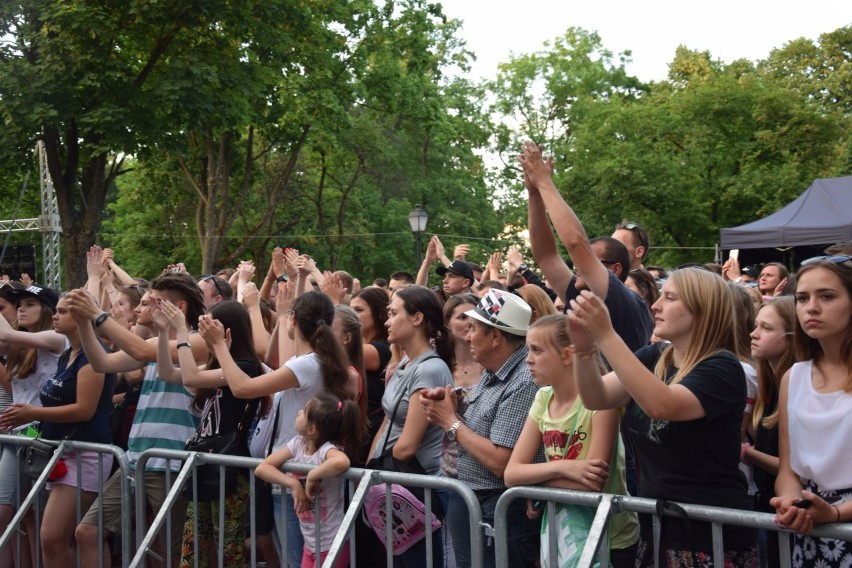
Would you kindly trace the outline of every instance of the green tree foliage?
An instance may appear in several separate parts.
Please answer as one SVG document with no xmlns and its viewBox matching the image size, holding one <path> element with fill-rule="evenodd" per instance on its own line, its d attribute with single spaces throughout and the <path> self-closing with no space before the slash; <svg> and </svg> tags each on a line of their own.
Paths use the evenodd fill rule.
<svg viewBox="0 0 852 568">
<path fill-rule="evenodd" d="M 619 97 L 589 104 L 583 121 L 575 127 L 574 138 L 563 154 L 570 169 L 558 179 L 595 234 L 608 234 L 620 219 L 631 218 L 650 228 L 655 245 L 662 248 L 651 256 L 651 262 L 673 265 L 688 260 L 710 261 L 720 228 L 742 224 L 771 213 L 795 198 L 813 179 L 838 173 L 838 147 L 844 132 L 839 114 L 830 114 L 784 86 L 761 77 L 748 62 L 739 61 L 727 66 L 710 60 L 709 54 L 680 49 L 670 67 L 670 81 L 654 85 L 651 94 L 637 101 Z M 702 252 L 689 247 L 708 247 Z"/>
<path fill-rule="evenodd" d="M 491 191 L 485 186 L 482 159 L 473 151 L 487 143 L 489 128 L 483 109 L 483 90 L 461 78 L 448 78 L 445 71 L 449 66 L 465 67 L 468 55 L 456 38 L 458 22 L 447 21 L 436 5 L 416 1 L 385 4 L 382 10 L 337 11 L 325 41 L 316 32 L 298 54 L 307 63 L 279 80 L 270 105 L 260 105 L 257 114 L 249 113 L 242 129 L 202 126 L 174 136 L 141 154 L 136 166 L 142 173 L 133 184 L 122 184 L 104 237 L 121 250 L 124 234 L 153 239 L 146 227 L 163 227 L 154 268 L 166 258 L 185 260 L 191 270 L 209 272 L 249 256 L 264 262 L 271 246 L 293 246 L 313 255 L 323 268 L 345 268 L 367 276 L 384 276 L 400 268 L 415 269 L 414 240 L 406 216 L 415 203 L 421 203 L 431 213 L 430 232 L 487 238 L 501 231 L 500 218 L 491 212 Z M 197 238 L 167 236 L 169 229 L 195 225 Z M 189 257 L 175 257 L 190 240 L 200 244 L 201 260 L 191 247 Z M 150 271 L 149 260 L 136 261 L 134 251 L 129 265 Z M 151 182 L 167 189 L 168 195 L 146 189 Z M 476 252 L 484 256 L 491 246 L 484 246 Z M 163 214 L 167 220 L 159 225 L 154 219 Z M 151 218 L 147 226 L 139 217 Z"/>
<path fill-rule="evenodd" d="M 589 235 L 609 235 L 615 224 L 626 217 L 650 228 L 657 249 L 648 260 L 673 265 L 689 260 L 712 261 L 719 228 L 745 223 L 773 212 L 795 198 L 814 178 L 845 174 L 849 170 L 848 113 L 844 106 L 850 70 L 849 29 L 844 28 L 823 36 L 817 45 L 800 39 L 773 53 L 770 59 L 757 65 L 741 59 L 726 65 L 705 52 L 679 47 L 669 67 L 669 79 L 644 86 L 624 73 L 625 53 L 616 63 L 594 34 L 573 29 L 549 51 L 517 57 L 503 66 L 493 88 L 498 100 L 494 108 L 508 118 L 497 132 L 495 150 L 512 154 L 523 136 L 542 142 L 556 158 L 556 181 L 585 224 Z M 520 175 L 509 157 L 503 170 L 506 188 L 518 187 Z M 515 200 L 518 210 L 524 202 Z"/>
</svg>

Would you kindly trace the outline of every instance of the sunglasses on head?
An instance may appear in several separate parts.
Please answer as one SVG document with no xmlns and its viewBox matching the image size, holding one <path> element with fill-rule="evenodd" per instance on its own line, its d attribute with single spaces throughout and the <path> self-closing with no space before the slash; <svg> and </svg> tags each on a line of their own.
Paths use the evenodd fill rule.
<svg viewBox="0 0 852 568">
<path fill-rule="evenodd" d="M 640 245 L 647 251 L 649 247 L 647 242 L 645 240 L 644 231 L 638 223 L 629 223 L 625 223 L 619 227 L 636 233 L 640 241 Z"/>
<path fill-rule="evenodd" d="M 205 281 L 212 280 L 213 283 L 216 289 L 221 296 L 225 297 L 225 294 L 222 289 L 220 285 L 216 276 L 212 274 L 208 274 L 201 277 L 198 281 Z"/>
<path fill-rule="evenodd" d="M 852 256 L 848 255 L 835 255 L 833 256 L 819 256 L 810 258 L 803 261 L 799 266 L 805 266 L 815 264 L 822 261 L 831 262 L 835 264 L 844 264 L 848 262 L 852 261 Z"/>
</svg>

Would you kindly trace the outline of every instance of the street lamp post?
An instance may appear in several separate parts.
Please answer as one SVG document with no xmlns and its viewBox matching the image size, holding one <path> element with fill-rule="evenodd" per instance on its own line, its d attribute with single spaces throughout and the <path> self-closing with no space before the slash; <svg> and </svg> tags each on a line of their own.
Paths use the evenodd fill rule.
<svg viewBox="0 0 852 568">
<path fill-rule="evenodd" d="M 416 234 L 417 252 L 417 266 L 419 267 L 422 261 L 422 234 L 425 230 L 428 219 L 428 214 L 418 203 L 413 210 L 409 213 L 408 218 L 411 229 Z"/>
</svg>

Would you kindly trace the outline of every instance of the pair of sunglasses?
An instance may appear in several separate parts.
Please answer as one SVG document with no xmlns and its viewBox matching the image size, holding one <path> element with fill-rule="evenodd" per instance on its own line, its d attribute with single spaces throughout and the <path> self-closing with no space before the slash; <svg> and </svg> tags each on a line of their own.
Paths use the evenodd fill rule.
<svg viewBox="0 0 852 568">
<path fill-rule="evenodd" d="M 844 264 L 848 262 L 852 261 L 852 256 L 848 255 L 837 255 L 833 256 L 819 256 L 810 258 L 805 260 L 801 262 L 800 266 L 806 266 L 814 264 L 823 261 L 831 262 L 835 264 Z"/>
<path fill-rule="evenodd" d="M 225 297 L 226 294 L 223 291 L 215 275 L 211 274 L 200 277 L 199 281 L 205 281 L 212 280 L 216 289 L 221 296 Z"/>
<path fill-rule="evenodd" d="M 641 226 L 639 224 L 631 222 L 618 227 L 625 229 L 635 232 L 638 237 L 639 237 L 641 246 L 647 251 L 649 248 L 648 244 L 645 240 Z"/>
</svg>

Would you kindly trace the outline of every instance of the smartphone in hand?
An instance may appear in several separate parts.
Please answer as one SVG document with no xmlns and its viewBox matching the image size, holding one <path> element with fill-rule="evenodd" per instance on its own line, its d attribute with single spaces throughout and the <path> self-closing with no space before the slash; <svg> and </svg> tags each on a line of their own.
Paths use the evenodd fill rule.
<svg viewBox="0 0 852 568">
<path fill-rule="evenodd" d="M 813 503 L 807 499 L 803 498 L 794 502 L 793 506 L 800 508 L 807 509 L 811 507 Z M 821 497 L 824 501 L 830 504 L 837 502 L 841 499 L 841 495 L 832 495 L 834 496 Z"/>
</svg>

